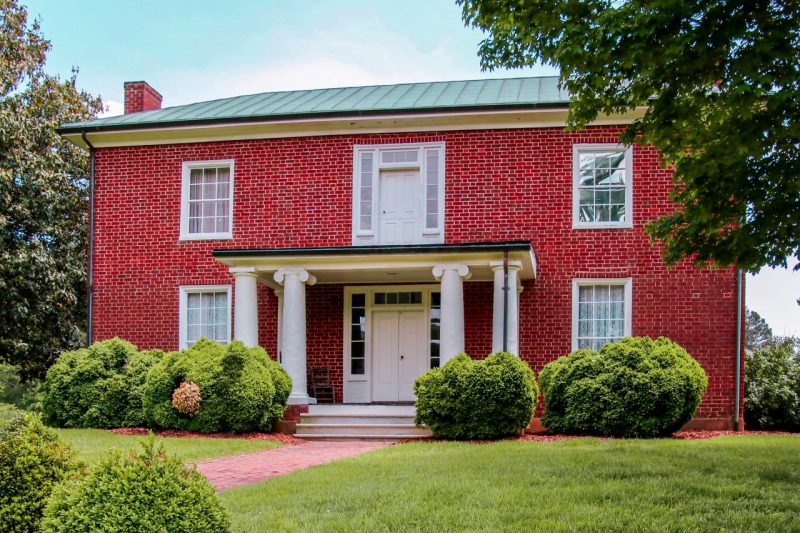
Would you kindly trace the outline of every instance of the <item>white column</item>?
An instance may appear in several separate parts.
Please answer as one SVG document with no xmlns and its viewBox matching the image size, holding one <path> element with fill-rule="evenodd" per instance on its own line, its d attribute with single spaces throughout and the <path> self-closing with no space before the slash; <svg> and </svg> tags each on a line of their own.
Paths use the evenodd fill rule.
<svg viewBox="0 0 800 533">
<path fill-rule="evenodd" d="M 519 355 L 519 294 L 522 289 L 518 276 L 522 265 L 517 261 L 509 261 L 508 268 L 508 318 L 507 325 L 508 329 L 507 346 L 507 351 L 512 354 Z M 505 309 L 503 289 L 504 283 L 504 270 L 502 261 L 494 261 L 489 264 L 494 274 L 493 311 L 492 352 L 499 352 L 503 350 L 503 326 Z"/>
<path fill-rule="evenodd" d="M 308 404 L 307 383 L 306 321 L 306 298 L 305 289 L 306 285 L 313 285 L 316 279 L 304 269 L 286 269 L 278 270 L 274 275 L 274 280 L 283 286 L 283 306 L 281 339 L 282 349 L 282 364 L 292 380 L 292 389 L 288 400 L 288 404 Z"/>
<path fill-rule="evenodd" d="M 276 341 L 277 359 L 279 363 L 282 363 L 282 326 L 283 304 L 283 288 L 277 288 L 273 290 L 277 300 L 277 332 Z"/>
<path fill-rule="evenodd" d="M 235 279 L 234 312 L 234 339 L 239 340 L 248 346 L 253 347 L 258 345 L 258 314 L 257 291 L 257 274 L 253 268 L 231 268 L 230 270 Z"/>
<path fill-rule="evenodd" d="M 463 279 L 469 279 L 470 273 L 469 268 L 462 264 L 443 264 L 433 267 L 433 274 L 441 283 L 441 312 L 440 335 L 440 349 L 441 363 L 443 364 L 465 350 L 464 325 Z"/>
</svg>

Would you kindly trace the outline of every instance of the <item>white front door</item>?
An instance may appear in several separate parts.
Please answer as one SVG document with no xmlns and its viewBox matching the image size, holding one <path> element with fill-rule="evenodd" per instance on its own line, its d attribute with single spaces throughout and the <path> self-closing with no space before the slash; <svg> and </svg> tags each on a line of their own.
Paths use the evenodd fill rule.
<svg viewBox="0 0 800 533">
<path fill-rule="evenodd" d="M 427 340 L 424 310 L 395 311 L 387 310 L 373 311 L 372 318 L 373 389 L 372 399 L 379 402 L 414 401 L 413 384 L 416 378 L 427 370 Z"/>
<path fill-rule="evenodd" d="M 422 196 L 420 174 L 418 170 L 393 170 L 391 171 L 382 171 L 380 175 L 380 231 L 382 244 L 411 244 L 419 242 L 421 205 Z"/>
</svg>

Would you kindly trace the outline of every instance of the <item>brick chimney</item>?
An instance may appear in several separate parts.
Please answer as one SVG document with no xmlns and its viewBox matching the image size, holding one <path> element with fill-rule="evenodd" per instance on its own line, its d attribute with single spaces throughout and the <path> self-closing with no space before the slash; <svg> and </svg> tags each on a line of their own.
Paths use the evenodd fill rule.
<svg viewBox="0 0 800 533">
<path fill-rule="evenodd" d="M 145 81 L 124 82 L 124 111 L 126 115 L 139 112 L 161 109 L 162 96 Z"/>
</svg>

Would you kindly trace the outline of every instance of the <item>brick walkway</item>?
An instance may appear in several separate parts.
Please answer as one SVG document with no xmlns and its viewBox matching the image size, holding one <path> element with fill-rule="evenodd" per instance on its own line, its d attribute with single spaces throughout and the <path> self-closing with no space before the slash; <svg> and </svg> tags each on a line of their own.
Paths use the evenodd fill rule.
<svg viewBox="0 0 800 533">
<path fill-rule="evenodd" d="M 365 452 L 389 446 L 394 443 L 388 442 L 358 441 L 343 442 L 309 442 L 299 445 L 288 445 L 259 452 L 209 460 L 197 464 L 197 470 L 210 480 L 218 491 L 241 485 L 252 483 L 300 469 L 330 462 L 343 458 L 361 454 Z"/>
</svg>

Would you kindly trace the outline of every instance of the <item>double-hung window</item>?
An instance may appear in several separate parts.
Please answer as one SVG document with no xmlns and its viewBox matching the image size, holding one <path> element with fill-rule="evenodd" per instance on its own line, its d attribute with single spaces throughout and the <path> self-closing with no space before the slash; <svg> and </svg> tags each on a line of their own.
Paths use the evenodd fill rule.
<svg viewBox="0 0 800 533">
<path fill-rule="evenodd" d="M 202 337 L 225 344 L 230 341 L 231 331 L 231 317 L 230 286 L 185 286 L 180 288 L 179 322 L 180 326 L 180 333 L 179 337 L 181 349 L 187 348 L 194 344 Z"/>
<path fill-rule="evenodd" d="M 224 239 L 232 238 L 233 212 L 233 189 L 234 165 L 232 160 L 185 162 L 182 169 L 182 198 L 180 236 L 181 240 Z"/>
<path fill-rule="evenodd" d="M 595 228 L 632 228 L 632 149 L 612 144 L 586 145 L 578 144 L 573 146 L 573 227 L 590 229 Z"/>
<path fill-rule="evenodd" d="M 615 279 L 577 279 L 573 281 L 573 325 L 572 344 L 573 350 L 585 348 L 598 350 L 603 344 L 619 340 L 631 334 L 631 278 L 617 278 Z"/>
</svg>

